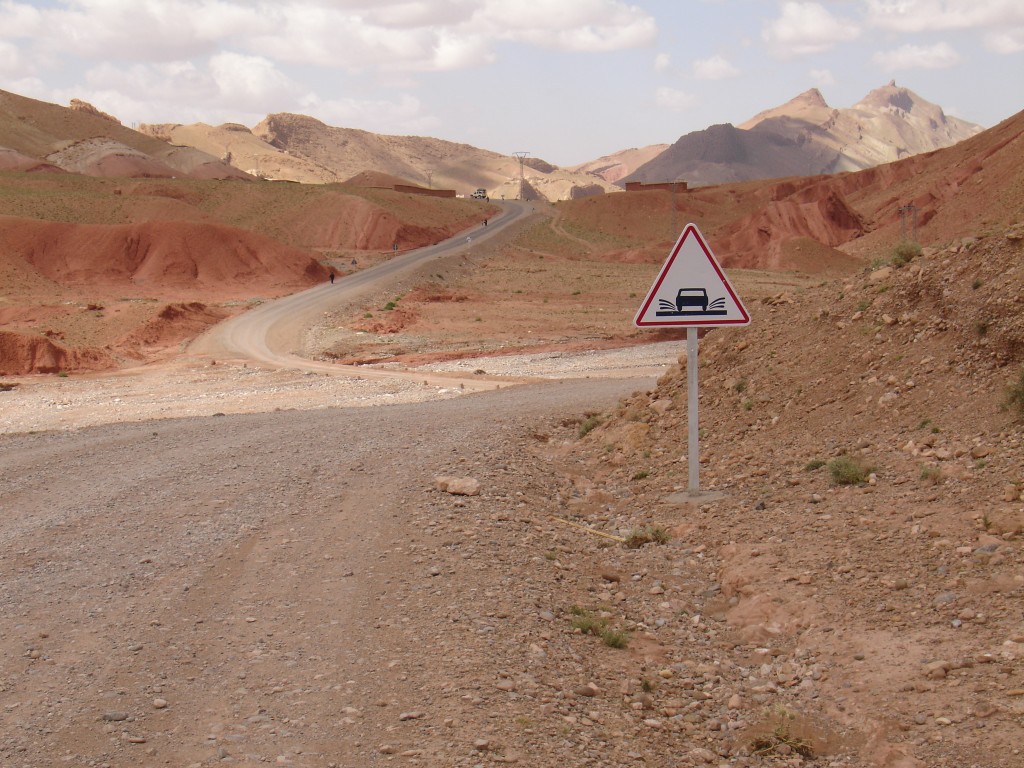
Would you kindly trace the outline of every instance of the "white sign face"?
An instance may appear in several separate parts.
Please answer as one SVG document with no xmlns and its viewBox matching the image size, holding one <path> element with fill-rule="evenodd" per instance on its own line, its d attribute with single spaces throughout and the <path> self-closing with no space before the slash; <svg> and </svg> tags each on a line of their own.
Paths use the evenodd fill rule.
<svg viewBox="0 0 1024 768">
<path fill-rule="evenodd" d="M 638 327 L 685 326 L 711 327 L 731 325 L 746 325 L 750 323 L 749 315 L 695 224 L 690 223 L 685 227 L 637 314 L 634 323 Z"/>
</svg>

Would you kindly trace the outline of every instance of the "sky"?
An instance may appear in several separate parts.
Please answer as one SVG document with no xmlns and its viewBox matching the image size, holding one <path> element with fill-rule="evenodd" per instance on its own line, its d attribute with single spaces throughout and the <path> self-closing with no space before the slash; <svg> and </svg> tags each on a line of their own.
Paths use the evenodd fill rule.
<svg viewBox="0 0 1024 768">
<path fill-rule="evenodd" d="M 563 167 L 629 148 L 676 141 L 681 135 L 721 123 L 738 124 L 815 86 L 832 107 L 851 107 L 871 91 L 894 80 L 954 116 L 989 127 L 1024 109 L 1024 0 L 479 0 L 0 0 L 0 90 L 66 106 L 72 98 L 83 99 L 132 127 L 140 123 L 240 123 L 252 128 L 268 114 L 286 112 L 308 115 L 330 125 L 386 134 L 432 136 L 506 154 L 521 152 Z"/>
</svg>

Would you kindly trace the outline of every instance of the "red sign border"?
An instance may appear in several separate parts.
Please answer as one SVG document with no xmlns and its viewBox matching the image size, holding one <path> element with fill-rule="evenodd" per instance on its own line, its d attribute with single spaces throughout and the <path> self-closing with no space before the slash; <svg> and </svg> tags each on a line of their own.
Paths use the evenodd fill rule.
<svg viewBox="0 0 1024 768">
<path fill-rule="evenodd" d="M 650 327 L 710 327 L 732 325 L 749 325 L 750 316 L 705 241 L 695 224 L 691 223 L 686 225 L 673 250 L 664 263 L 661 272 L 649 291 L 643 304 L 634 319 L 634 325 L 641 328 Z M 691 234 L 696 238 L 699 245 L 741 314 L 744 318 L 729 320 L 681 320 L 645 321 L 641 320 L 649 308 L 686 240 Z"/>
</svg>

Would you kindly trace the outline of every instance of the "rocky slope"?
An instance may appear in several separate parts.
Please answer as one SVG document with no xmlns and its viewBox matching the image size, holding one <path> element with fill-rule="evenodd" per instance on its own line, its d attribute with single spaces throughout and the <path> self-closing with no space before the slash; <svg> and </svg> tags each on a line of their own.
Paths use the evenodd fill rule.
<svg viewBox="0 0 1024 768">
<path fill-rule="evenodd" d="M 55 168 L 90 176 L 170 178 L 178 176 L 206 179 L 251 179 L 248 175 L 212 156 L 190 147 L 176 147 L 122 126 L 116 119 L 77 99 L 67 108 L 0 91 L 0 168 L 7 170 L 51 170 Z"/>
<path fill-rule="evenodd" d="M 142 132 L 179 144 L 194 146 L 223 158 L 239 168 L 261 177 L 310 183 L 346 181 L 368 171 L 394 176 L 409 184 L 440 189 L 455 189 L 458 194 L 467 196 L 478 188 L 485 188 L 492 198 L 518 199 L 520 192 L 520 168 L 518 159 L 470 146 L 428 137 L 383 135 L 355 129 L 329 126 L 316 119 L 302 115 L 280 113 L 269 115 L 251 130 L 232 124 L 215 127 L 204 125 L 141 125 Z M 523 167 L 531 197 L 542 200 L 570 199 L 616 189 L 602 177 L 572 169 L 564 170 L 535 159 Z"/>
<path fill-rule="evenodd" d="M 1024 627 L 1018 606 L 1024 587 L 1024 430 L 1024 302 L 1021 298 L 1024 233 L 1018 228 L 930 252 L 902 267 L 889 266 L 799 295 L 780 295 L 751 308 L 752 326 L 708 333 L 700 348 L 701 489 L 720 493 L 686 505 L 688 475 L 685 359 L 654 388 L 590 418 L 582 445 L 559 452 L 567 479 L 559 494 L 566 519 L 604 536 L 667 535 L 670 545 L 647 544 L 648 556 L 628 560 L 594 539 L 554 551 L 566 597 L 612 628 L 631 630 L 653 662 L 619 691 L 649 727 L 705 743 L 711 764 L 726 756 L 742 766 L 803 757 L 790 765 L 1011 766 L 1019 764 L 1024 700 Z M 597 689 L 608 690 L 615 682 L 590 675 Z"/>
<path fill-rule="evenodd" d="M 682 179 L 695 186 L 753 179 L 804 176 L 859 170 L 954 144 L 978 133 L 982 127 L 945 115 L 941 108 L 893 82 L 872 92 L 850 109 L 831 108 L 817 89 L 812 89 L 783 105 L 764 112 L 737 127 L 727 124 L 684 135 L 665 151 L 621 181 L 661 182 Z"/>
</svg>

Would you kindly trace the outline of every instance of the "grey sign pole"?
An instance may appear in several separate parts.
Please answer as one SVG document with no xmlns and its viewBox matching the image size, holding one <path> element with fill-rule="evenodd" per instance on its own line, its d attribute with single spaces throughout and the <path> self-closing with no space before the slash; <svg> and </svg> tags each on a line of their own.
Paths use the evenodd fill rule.
<svg viewBox="0 0 1024 768">
<path fill-rule="evenodd" d="M 687 338 L 688 424 L 688 491 L 691 496 L 699 496 L 699 430 L 698 397 L 698 329 L 694 327 L 687 327 Z"/>
</svg>

